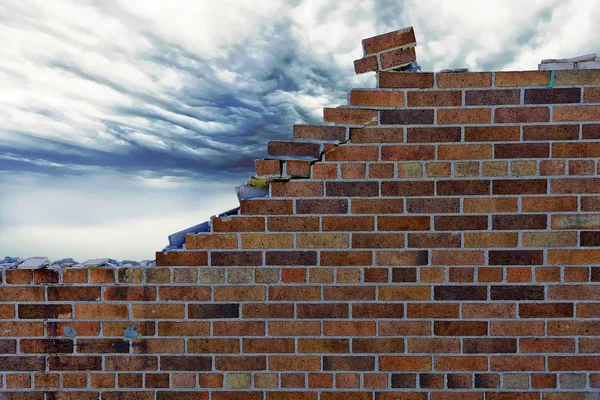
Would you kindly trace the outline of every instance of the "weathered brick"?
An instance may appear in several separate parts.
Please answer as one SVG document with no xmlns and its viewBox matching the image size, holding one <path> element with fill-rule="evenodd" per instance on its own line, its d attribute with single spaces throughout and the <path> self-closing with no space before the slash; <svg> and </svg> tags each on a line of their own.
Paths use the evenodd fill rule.
<svg viewBox="0 0 600 400">
<path fill-rule="evenodd" d="M 469 106 L 480 105 L 492 105 L 515 104 L 520 104 L 520 90 L 467 90 L 465 93 L 465 105 Z"/>
<path fill-rule="evenodd" d="M 491 109 L 487 108 L 462 108 L 452 109 L 450 108 L 446 109 L 437 109 L 437 124 L 483 124 L 491 122 Z"/>
<path fill-rule="evenodd" d="M 398 125 L 421 124 L 434 124 L 434 113 L 433 109 L 405 109 L 403 110 L 381 110 L 380 123 L 382 125 Z"/>
<path fill-rule="evenodd" d="M 351 142 L 356 144 L 371 143 L 396 143 L 403 142 L 403 128 L 378 128 L 369 127 L 365 128 L 350 128 L 350 134 Z"/>
<path fill-rule="evenodd" d="M 352 90 L 350 93 L 350 105 L 355 106 L 369 106 L 392 107 L 402 107 L 404 104 L 404 92 L 388 91 L 366 90 Z"/>
<path fill-rule="evenodd" d="M 289 181 L 287 182 L 273 182 L 270 184 L 271 196 L 276 197 L 321 197 L 324 195 L 323 182 L 309 182 Z"/>
<path fill-rule="evenodd" d="M 425 107 L 450 106 L 461 106 L 461 91 L 410 91 L 407 93 L 408 99 L 408 107 L 416 107 L 420 106 Z"/>
<path fill-rule="evenodd" d="M 134 304 L 132 307 L 132 317 L 136 319 L 184 319 L 184 304 Z"/>
<path fill-rule="evenodd" d="M 323 141 L 328 140 L 334 140 L 341 141 L 345 140 L 346 130 L 344 127 L 340 127 L 321 125 L 297 125 L 299 124 L 293 126 L 293 137 L 299 139 L 307 139 Z"/>
<path fill-rule="evenodd" d="M 381 150 L 381 159 L 384 161 L 394 161 L 417 160 L 430 160 L 435 158 L 435 147 L 431 145 L 407 145 L 405 146 L 383 146 Z"/>
<path fill-rule="evenodd" d="M 379 186 L 377 182 L 351 181 L 346 182 L 326 182 L 326 196 L 359 197 L 373 197 L 378 196 Z"/>
<path fill-rule="evenodd" d="M 72 316 L 72 306 L 69 304 L 32 304 L 30 305 L 18 304 L 18 317 L 21 319 L 47 319 L 66 318 L 70 319 Z"/>
<path fill-rule="evenodd" d="M 435 371 L 486 371 L 488 368 L 488 364 L 487 357 L 479 356 L 435 356 Z"/>
<path fill-rule="evenodd" d="M 156 287 L 132 286 L 122 286 L 120 287 L 105 287 L 104 300 L 113 301 L 156 301 Z M 91 300 L 99 300 L 99 292 L 98 297 Z M 210 293 L 207 297 L 210 298 Z M 94 293 L 92 292 L 92 297 Z"/>
<path fill-rule="evenodd" d="M 375 358 L 372 356 L 323 356 L 323 371 L 375 371 Z"/>
<path fill-rule="evenodd" d="M 434 182 L 418 181 L 404 181 L 400 182 L 392 181 L 383 181 L 381 184 L 381 195 L 384 196 L 434 196 Z"/>
<path fill-rule="evenodd" d="M 82 286 L 71 286 L 67 287 L 48 287 L 47 290 L 48 301 L 95 301 L 100 300 L 100 287 Z M 105 288 L 108 289 L 116 289 L 114 288 Z"/>
<path fill-rule="evenodd" d="M 378 116 L 376 110 L 352 108 L 323 108 L 324 122 L 330 122 L 340 124 L 365 125 L 376 125 Z"/>
<path fill-rule="evenodd" d="M 494 123 L 517 123 L 540 122 L 549 122 L 550 118 L 549 109 L 548 107 L 512 107 L 508 108 L 498 107 L 494 113 Z M 555 116 L 554 118 L 555 122 L 557 120 Z"/>
<path fill-rule="evenodd" d="M 476 216 L 463 215 L 459 216 L 434 216 L 434 225 L 436 230 L 487 230 L 488 224 L 488 216 Z"/>
<path fill-rule="evenodd" d="M 354 61 L 354 66 L 356 74 L 359 74 L 378 70 L 377 56 L 368 56 Z"/>
</svg>

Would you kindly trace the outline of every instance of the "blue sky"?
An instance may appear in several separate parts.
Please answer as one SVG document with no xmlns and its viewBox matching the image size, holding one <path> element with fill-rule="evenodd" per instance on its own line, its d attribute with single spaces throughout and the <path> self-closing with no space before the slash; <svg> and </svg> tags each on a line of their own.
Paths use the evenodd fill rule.
<svg viewBox="0 0 600 400">
<path fill-rule="evenodd" d="M 353 60 L 362 57 L 361 39 L 413 25 L 417 39 L 417 59 L 423 71 L 468 67 L 471 71 L 534 70 L 542 58 L 565 58 L 599 51 L 600 34 L 594 21 L 600 21 L 600 3 L 594 0 L 434 1 L 327 1 L 305 0 L 272 1 L 96 0 L 3 0 L 0 4 L 0 258 L 46 256 L 53 260 L 71 256 L 79 261 L 103 257 L 138 260 L 154 259 L 154 253 L 168 244 L 167 235 L 197 224 L 238 205 L 234 187 L 247 181 L 255 159 L 265 157 L 268 140 L 291 139 L 293 124 L 322 122 L 322 108 L 345 104 L 350 88 L 375 86 L 375 74 L 354 75 Z"/>
</svg>

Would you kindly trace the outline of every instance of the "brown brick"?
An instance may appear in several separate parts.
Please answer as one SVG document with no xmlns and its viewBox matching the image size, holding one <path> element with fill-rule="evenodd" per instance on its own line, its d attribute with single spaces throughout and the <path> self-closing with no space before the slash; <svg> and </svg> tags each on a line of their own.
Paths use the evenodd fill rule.
<svg viewBox="0 0 600 400">
<path fill-rule="evenodd" d="M 97 268 L 89 268 L 90 279 L 90 283 L 111 283 L 115 282 L 115 270 L 112 268 L 101 267 Z"/>
<path fill-rule="evenodd" d="M 263 392 L 247 392 L 233 391 L 229 392 L 225 391 L 216 391 L 211 394 L 212 400 L 262 400 L 263 396 Z M 179 397 L 173 397 L 175 398 L 163 399 L 158 400 L 179 400 Z M 201 400 L 205 400 L 205 398 L 198 398 L 197 400 Z M 195 396 L 198 393 L 193 392 Z M 196 397 L 190 399 L 196 400 L 196 399 Z M 223 385 L 219 385 L 218 388 L 219 388 Z M 174 393 L 178 396 L 180 394 Z M 184 400 L 189 400 L 187 399 L 181 399 Z M 199 376 L 202 378 L 202 375 Z"/>
<path fill-rule="evenodd" d="M 555 106 L 553 110 L 553 121 L 568 122 L 596 121 L 600 120 L 600 106 Z"/>
<path fill-rule="evenodd" d="M 354 66 L 356 74 L 359 74 L 378 70 L 377 56 L 368 56 L 354 61 Z"/>
<path fill-rule="evenodd" d="M 102 357 L 98 356 L 49 356 L 48 360 L 49 364 L 48 369 L 52 371 L 98 371 L 102 370 Z M 110 363 L 107 361 L 112 357 L 107 357 L 106 366 L 106 371 L 110 370 Z M 37 368 L 28 368 L 31 370 L 35 370 Z M 1 365 L 6 365 L 3 361 Z"/>
<path fill-rule="evenodd" d="M 483 124 L 491 122 L 491 109 L 487 108 L 467 108 L 447 109 L 438 109 L 437 114 L 437 124 Z"/>
<path fill-rule="evenodd" d="M 379 321 L 379 336 L 427 336 L 431 335 L 432 329 L 431 321 Z"/>
<path fill-rule="evenodd" d="M 483 286 L 434 286 L 434 300 L 487 300 L 487 287 Z"/>
<path fill-rule="evenodd" d="M 384 181 L 381 185 L 381 192 L 382 196 L 434 196 L 434 182 L 416 181 L 404 181 L 400 182 L 388 181 Z"/>
<path fill-rule="evenodd" d="M 517 353 L 517 339 L 485 338 L 478 338 L 476 339 L 463 339 L 463 353 Z"/>
<path fill-rule="evenodd" d="M 33 272 L 30 270 L 6 270 L 6 283 L 11 284 L 29 284 L 32 280 L 32 276 Z"/>
<path fill-rule="evenodd" d="M 544 201 L 540 201 L 540 197 L 522 197 L 522 211 L 527 212 L 541 212 L 564 211 L 577 211 L 577 197 L 571 196 L 564 196 L 562 197 L 548 197 L 544 198 Z"/>
<path fill-rule="evenodd" d="M 461 131 L 460 127 L 437 127 L 431 128 L 428 127 L 424 128 L 407 128 L 407 143 L 421 143 L 444 142 L 459 142 L 461 137 Z"/>
<path fill-rule="evenodd" d="M 293 235 L 289 234 L 241 234 L 242 244 L 242 248 L 265 249 L 275 248 L 279 248 L 283 249 L 288 248 L 293 248 Z"/>
<path fill-rule="evenodd" d="M 393 265 L 395 266 L 400 265 L 404 265 L 408 266 L 413 265 L 427 265 L 428 259 L 428 251 L 376 251 L 376 265 Z"/>
<path fill-rule="evenodd" d="M 483 251 L 467 250 L 432 250 L 432 260 L 431 265 L 443 265 L 447 266 L 452 265 L 482 265 L 485 261 L 485 255 Z"/>
<path fill-rule="evenodd" d="M 413 27 L 409 27 L 403 29 L 379 35 L 363 39 L 362 44 L 365 55 L 371 54 L 390 49 L 411 44 L 416 42 Z"/>
<path fill-rule="evenodd" d="M 521 353 L 575 353 L 575 338 L 521 338 L 519 344 Z"/>
<path fill-rule="evenodd" d="M 403 163 L 397 163 L 397 178 L 421 178 L 423 175 L 423 164 L 416 162 L 407 162 Z"/>
<path fill-rule="evenodd" d="M 346 182 L 326 182 L 326 196 L 359 197 L 371 197 L 378 196 L 379 188 L 377 182 L 350 181 Z"/>
<path fill-rule="evenodd" d="M 583 124 L 582 127 L 582 138 L 585 139 L 600 139 L 600 124 Z"/>
<path fill-rule="evenodd" d="M 552 216 L 551 225 L 553 229 L 600 229 L 600 215 L 594 214 L 556 214 Z"/>
<path fill-rule="evenodd" d="M 590 370 L 597 371 L 600 369 L 600 359 L 596 356 L 548 356 L 548 369 L 551 371 L 586 371 Z"/>
<path fill-rule="evenodd" d="M 439 198 L 437 199 L 407 199 L 407 211 L 410 213 L 458 213 L 460 209 L 460 198 Z"/>
<path fill-rule="evenodd" d="M 378 88 L 433 88 L 433 80 L 434 74 L 426 72 L 417 74 L 408 72 L 380 72 L 378 75 Z"/>
<path fill-rule="evenodd" d="M 280 156 L 303 157 L 308 157 L 319 158 L 320 155 L 321 145 L 318 143 L 295 141 L 269 141 L 267 151 L 269 156 Z"/>
<path fill-rule="evenodd" d="M 248 200 L 240 200 L 241 214 L 244 215 L 285 215 L 292 214 L 293 204 L 292 200 L 262 199 L 252 199 Z M 230 235 L 221 235 L 223 239 L 228 238 L 232 241 L 231 245 L 233 245 L 232 239 L 236 236 Z M 224 247 L 227 248 L 236 248 L 234 247 Z"/>
<path fill-rule="evenodd" d="M 41 319 L 64 318 L 72 318 L 72 306 L 68 304 L 54 304 L 50 305 L 46 304 L 34 304 L 30 305 L 18 304 L 18 317 L 21 319 Z"/>
<path fill-rule="evenodd" d="M 319 221 L 318 217 L 268 217 L 268 230 L 274 232 L 292 232 L 315 231 L 319 231 Z"/>
<path fill-rule="evenodd" d="M 352 199 L 352 213 L 357 214 L 398 214 L 403 212 L 404 208 L 404 203 L 403 199 Z"/>
<path fill-rule="evenodd" d="M 304 322 L 292 321 L 281 322 L 273 321 L 269 321 L 269 335 L 274 336 L 312 336 L 320 334 L 320 322 L 316 321 L 308 321 Z"/>
<path fill-rule="evenodd" d="M 490 331 L 492 336 L 544 336 L 544 321 L 490 321 Z"/>
<path fill-rule="evenodd" d="M 540 166 L 540 175 L 544 176 L 553 175 L 565 175 L 565 160 L 543 160 L 539 162 Z"/>
<path fill-rule="evenodd" d="M 420 281 L 425 282 L 445 282 L 445 268 L 437 267 L 420 267 Z"/>
<path fill-rule="evenodd" d="M 0 287 L 0 301 L 5 302 L 21 302 L 40 301 L 44 301 L 44 287 Z"/>
<path fill-rule="evenodd" d="M 276 371 L 319 371 L 321 362 L 320 357 L 316 356 L 269 356 L 269 370 Z"/>
<path fill-rule="evenodd" d="M 595 175 L 595 160 L 569 160 L 568 167 L 568 175 Z"/>
<path fill-rule="evenodd" d="M 317 301 L 321 300 L 320 287 L 316 286 L 271 286 L 269 289 L 269 300 L 276 301 Z"/>
<path fill-rule="evenodd" d="M 465 91 L 465 105 L 469 106 L 480 105 L 492 105 L 515 104 L 520 104 L 520 90 L 495 90 L 469 90 Z"/>
<path fill-rule="evenodd" d="M 376 146 L 354 146 L 340 145 L 327 152 L 325 155 L 325 161 L 377 161 L 379 150 Z"/>
<path fill-rule="evenodd" d="M 214 301 L 264 301 L 266 297 L 266 290 L 264 286 L 218 286 L 214 288 Z"/>
<path fill-rule="evenodd" d="M 352 304 L 352 312 L 353 318 L 403 318 L 403 306 L 396 304 L 368 304 Z"/>
<path fill-rule="evenodd" d="M 367 266 L 372 264 L 372 253 L 369 251 L 336 251 L 332 252 L 326 251 L 321 252 L 320 266 Z"/>
<path fill-rule="evenodd" d="M 545 370 L 544 363 L 544 356 L 490 356 L 490 371 L 541 371 Z"/>
<path fill-rule="evenodd" d="M 504 108 L 500 107 L 495 110 L 493 123 L 516 123 L 539 122 L 549 122 L 549 107 L 516 107 Z"/>
<path fill-rule="evenodd" d="M 348 352 L 349 348 L 349 339 L 298 339 L 298 352 L 303 353 L 344 353 Z"/>
<path fill-rule="evenodd" d="M 433 109 L 405 109 L 403 110 L 381 110 L 380 123 L 382 125 L 399 125 L 422 124 L 434 124 L 434 114 Z"/>
<path fill-rule="evenodd" d="M 431 297 L 431 286 L 381 286 L 379 289 L 379 300 L 392 301 L 402 301 L 425 300 L 429 300 Z"/>
<path fill-rule="evenodd" d="M 524 135 L 524 140 L 577 140 L 579 136 L 579 125 L 526 125 L 523 127 Z"/>
<path fill-rule="evenodd" d="M 352 239 L 352 248 L 400 248 L 404 247 L 404 234 L 399 234 L 373 233 L 374 234 L 364 233 L 365 234 L 355 233 Z"/>
<path fill-rule="evenodd" d="M 323 371 L 371 371 L 375 370 L 375 358 L 371 356 L 323 356 Z"/>
<path fill-rule="evenodd" d="M 449 270 L 449 282 L 474 282 L 474 268 L 455 267 L 451 267 Z"/>
<path fill-rule="evenodd" d="M 518 141 L 520 138 L 520 131 L 518 126 L 465 126 L 465 141 L 468 142 L 493 141 Z"/>
<path fill-rule="evenodd" d="M 534 265 L 543 264 L 543 250 L 503 250 L 499 251 L 489 250 L 489 265 Z"/>
<path fill-rule="evenodd" d="M 369 143 L 396 143 L 403 142 L 403 128 L 369 128 L 354 128 L 350 129 L 350 134 L 351 142 L 356 144 Z M 352 146 L 347 148 L 353 148 Z"/>
<path fill-rule="evenodd" d="M 538 229 L 547 229 L 547 219 L 546 215 L 534 214 L 511 214 L 507 215 L 492 215 L 492 229 L 497 230 L 515 230 Z"/>
<path fill-rule="evenodd" d="M 48 297 L 48 301 L 93 301 L 100 300 L 100 287 L 70 286 L 68 287 L 48 287 L 47 291 Z M 116 289 L 114 288 L 106 288 L 109 289 Z"/>
<path fill-rule="evenodd" d="M 410 268 L 402 267 L 400 268 L 392 268 L 392 282 L 416 282 L 417 274 L 417 268 Z"/>
<path fill-rule="evenodd" d="M 491 87 L 492 75 L 490 72 L 479 72 L 445 73 L 438 73 L 435 74 L 437 82 L 437 86 L 440 88 L 461 88 L 484 87 Z"/>
<path fill-rule="evenodd" d="M 240 305 L 236 303 L 226 303 L 222 304 L 190 304 L 188 307 L 188 312 L 189 318 L 196 319 L 232 318 L 238 318 L 240 315 L 239 309 Z"/>
<path fill-rule="evenodd" d="M 423 374 L 419 374 L 419 385 L 421 388 L 434 389 L 443 389 L 445 380 L 444 378 L 444 374 L 425 374 L 421 373 Z M 444 340 L 443 338 L 438 340 Z M 456 343 L 460 344 L 459 342 Z"/>
<path fill-rule="evenodd" d="M 166 371 L 210 371 L 212 368 L 212 361 L 211 357 L 205 356 L 161 356 L 161 370 Z M 216 369 L 219 369 L 219 357 L 216 357 L 215 364 Z"/>
<path fill-rule="evenodd" d="M 265 257 L 265 265 L 283 265 L 287 266 L 294 265 L 317 265 L 317 253 L 314 251 L 267 251 Z"/>
<path fill-rule="evenodd" d="M 524 100 L 524 104 L 549 104 L 572 103 L 579 103 L 581 96 L 581 88 L 555 88 L 553 89 L 525 89 Z"/>
<path fill-rule="evenodd" d="M 184 319 L 184 304 L 149 304 L 136 304 L 132 305 L 132 317 L 136 319 Z"/>
<path fill-rule="evenodd" d="M 349 243 L 349 235 L 340 233 L 341 234 L 296 234 L 296 248 L 347 248 Z"/>
<path fill-rule="evenodd" d="M 324 122 L 330 122 L 340 124 L 367 125 L 375 125 L 377 122 L 377 111 L 375 110 L 352 108 L 323 108 Z"/>
<path fill-rule="evenodd" d="M 401 146 L 383 146 L 381 150 L 381 159 L 384 161 L 394 161 L 417 160 L 429 160 L 434 159 L 435 153 L 435 147 L 430 145 L 411 145 Z"/>
<path fill-rule="evenodd" d="M 242 309 L 242 314 L 243 318 L 261 318 L 265 319 L 284 318 L 293 318 L 294 314 L 294 304 L 259 304 L 249 303 L 247 304 L 243 304 Z"/>
<path fill-rule="evenodd" d="M 374 228 L 374 217 L 358 217 L 354 216 L 342 217 L 331 217 L 324 216 L 322 219 L 322 227 L 323 231 L 372 231 Z"/>
<path fill-rule="evenodd" d="M 281 160 L 272 160 L 262 159 L 260 160 L 255 160 L 255 168 L 257 175 L 261 176 L 270 175 L 277 175 L 277 176 L 281 175 Z"/>
<path fill-rule="evenodd" d="M 451 177 L 451 162 L 429 162 L 425 164 L 426 170 L 426 177 Z"/>
<path fill-rule="evenodd" d="M 430 230 L 430 216 L 378 216 L 378 230 L 383 231 L 417 231 Z"/>
<path fill-rule="evenodd" d="M 588 193 L 600 193 L 600 178 L 581 178 L 577 179 L 551 179 L 551 194 L 564 194 L 579 193 L 583 194 Z"/>
<path fill-rule="evenodd" d="M 375 321 L 323 321 L 324 331 L 325 336 L 375 336 Z"/>
<path fill-rule="evenodd" d="M 522 86 L 545 86 L 550 84 L 550 71 L 509 71 L 505 72 L 495 72 L 495 86 L 499 87 Z"/>
<path fill-rule="evenodd" d="M 348 212 L 348 200 L 344 199 L 320 199 L 316 200 L 296 200 L 296 212 L 299 214 L 344 214 Z"/>
<path fill-rule="evenodd" d="M 488 303 L 483 304 L 479 303 L 466 303 L 462 305 L 462 318 L 516 318 L 516 304 Z"/>
<path fill-rule="evenodd" d="M 493 232 L 491 233 L 483 232 L 477 233 L 464 233 L 464 247 L 469 248 L 503 247 L 517 247 L 518 243 L 518 233 L 509 233 Z"/>
<path fill-rule="evenodd" d="M 556 374 L 531 374 L 531 388 L 556 388 Z"/>
<path fill-rule="evenodd" d="M 409 371 L 422 372 L 431 371 L 432 366 L 431 363 L 431 357 L 419 356 L 379 356 L 379 371 Z"/>
<path fill-rule="evenodd" d="M 487 370 L 487 358 L 478 356 L 435 356 L 435 367 L 436 371 L 483 371 Z"/>
<path fill-rule="evenodd" d="M 449 353 L 460 352 L 460 340 L 452 338 L 407 338 L 408 346 L 408 353 Z"/>
<path fill-rule="evenodd" d="M 312 179 L 336 179 L 338 175 L 337 174 L 337 164 L 312 164 Z"/>
<path fill-rule="evenodd" d="M 464 215 L 462 216 L 435 216 L 434 220 L 435 230 L 487 230 L 488 224 L 488 216 L 472 216 Z"/>
<path fill-rule="evenodd" d="M 381 69 L 383 70 L 395 68 L 408 64 L 412 62 L 416 61 L 416 55 L 414 47 L 408 47 L 410 48 L 398 49 L 385 52 L 379 54 L 380 59 Z"/>
<path fill-rule="evenodd" d="M 105 288 L 104 299 L 111 301 L 156 301 L 156 287 L 130 286 L 123 286 L 121 287 L 109 287 Z M 210 292 L 209 294 L 206 298 L 210 299 Z"/>
<path fill-rule="evenodd" d="M 532 272 L 532 268 L 526 267 L 506 267 L 507 277 L 507 282 L 533 282 Z"/>
<path fill-rule="evenodd" d="M 375 287 L 372 286 L 368 287 L 337 286 L 328 286 L 324 288 L 324 300 L 375 300 Z"/>
<path fill-rule="evenodd" d="M 460 234 L 452 233 L 410 233 L 408 236 L 408 247 L 413 248 L 460 248 L 461 239 Z"/>
<path fill-rule="evenodd" d="M 544 300 L 544 286 L 522 286 L 524 285 L 506 286 L 490 286 L 490 292 L 491 300 Z"/>
<path fill-rule="evenodd" d="M 355 106 L 369 106 L 392 107 L 402 107 L 404 104 L 404 92 L 369 90 L 352 90 L 350 93 L 350 105 Z"/>
<path fill-rule="evenodd" d="M 459 318 L 459 304 L 434 303 L 428 304 L 407 304 L 407 318 Z"/>
<path fill-rule="evenodd" d="M 170 251 L 165 253 L 161 252 L 156 252 L 156 266 L 204 266 L 208 265 L 208 259 L 207 252 L 194 251 L 190 252 L 180 251 Z"/>
<path fill-rule="evenodd" d="M 257 266 L 262 265 L 262 253 L 257 251 L 225 251 L 223 252 L 213 251 L 211 255 L 211 266 Z"/>
<path fill-rule="evenodd" d="M 322 182 L 306 182 L 291 181 L 287 182 L 273 182 L 270 184 L 271 196 L 274 197 L 321 197 L 324 195 L 323 184 Z"/>
<path fill-rule="evenodd" d="M 294 353 L 294 339 L 243 339 L 243 353 Z"/>
<path fill-rule="evenodd" d="M 320 125 L 293 125 L 293 137 L 299 139 L 307 139 L 323 141 L 329 140 L 345 141 L 346 131 L 345 127 L 340 127 Z"/>
<path fill-rule="evenodd" d="M 520 179 L 518 180 L 513 179 L 509 180 L 494 180 L 492 183 L 492 193 L 501 195 L 514 194 L 545 194 L 547 190 L 547 181 L 543 179 Z"/>
<path fill-rule="evenodd" d="M 385 163 L 381 164 L 379 163 L 377 164 L 370 164 L 369 169 L 369 178 L 394 178 L 394 163 Z"/>
<path fill-rule="evenodd" d="M 408 91 L 408 106 L 411 107 L 421 106 L 426 107 L 449 106 L 461 106 L 461 91 Z"/>
<path fill-rule="evenodd" d="M 490 180 L 439 180 L 437 183 L 437 195 L 447 196 L 448 195 L 490 195 Z M 423 194 L 427 196 L 432 194 Z M 382 192 L 383 190 L 383 183 L 382 185 Z"/>
<path fill-rule="evenodd" d="M 548 255 L 548 264 L 566 264 L 570 265 L 583 264 L 595 264 L 598 259 L 600 255 L 600 250 L 586 250 L 548 250 L 547 257 Z"/>
<path fill-rule="evenodd" d="M 499 159 L 529 158 L 548 158 L 550 153 L 549 144 L 543 143 L 521 143 L 519 144 L 496 144 L 494 149 L 494 158 Z M 561 157 L 554 153 L 552 154 L 556 157 Z"/>
<path fill-rule="evenodd" d="M 588 247 L 586 246 L 600 247 L 600 231 L 583 231 L 579 233 L 580 237 L 580 245 Z"/>
<path fill-rule="evenodd" d="M 344 318 L 348 318 L 349 314 L 349 308 L 348 304 L 336 303 L 319 304 L 305 303 L 300 303 L 296 305 L 297 309 L 297 318 L 302 319 L 321 319 Z"/>
</svg>

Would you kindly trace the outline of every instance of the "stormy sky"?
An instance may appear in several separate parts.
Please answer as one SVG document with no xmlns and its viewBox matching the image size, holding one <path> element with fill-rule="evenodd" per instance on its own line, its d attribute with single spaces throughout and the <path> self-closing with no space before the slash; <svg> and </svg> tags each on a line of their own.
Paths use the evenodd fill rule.
<svg viewBox="0 0 600 400">
<path fill-rule="evenodd" d="M 293 124 L 322 123 L 322 108 L 344 104 L 352 87 L 375 87 L 375 73 L 355 76 L 352 61 L 362 56 L 361 39 L 413 25 L 417 39 L 417 59 L 423 71 L 468 67 L 470 71 L 535 70 L 542 58 L 560 58 L 599 52 L 600 34 L 594 22 L 600 20 L 600 4 L 595 0 L 452 0 L 411 1 L 373 0 L 272 0 L 258 1 L 236 0 L 3 0 L 0 4 L 0 258 L 46 256 L 53 260 L 72 257 L 81 262 L 91 258 L 148 259 L 168 244 L 168 235 L 196 224 L 238 205 L 234 187 L 245 182 L 253 171 L 253 160 L 265 157 L 268 140 L 291 139 Z"/>
</svg>

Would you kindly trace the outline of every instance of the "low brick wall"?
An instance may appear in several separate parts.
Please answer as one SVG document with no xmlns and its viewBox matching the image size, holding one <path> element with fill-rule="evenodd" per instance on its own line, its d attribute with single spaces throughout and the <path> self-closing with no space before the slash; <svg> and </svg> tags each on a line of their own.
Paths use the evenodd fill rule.
<svg viewBox="0 0 600 400">
<path fill-rule="evenodd" d="M 270 198 L 242 200 L 240 215 L 212 219 L 212 232 L 186 235 L 185 249 L 156 253 L 157 267 L 3 271 L 0 292 L 0 399 L 184 399 L 459 400 L 587 400 L 600 398 L 600 137 L 600 70 L 437 73 L 378 72 L 378 89 L 351 90 L 349 106 L 324 110 L 330 126 L 296 125 L 291 145 L 278 141 L 269 148 L 280 156 L 257 162 L 260 174 L 289 177 L 285 169 L 301 165 L 306 177 L 270 183 Z M 308 155 L 319 159 L 306 165 L 292 162 Z"/>
</svg>

